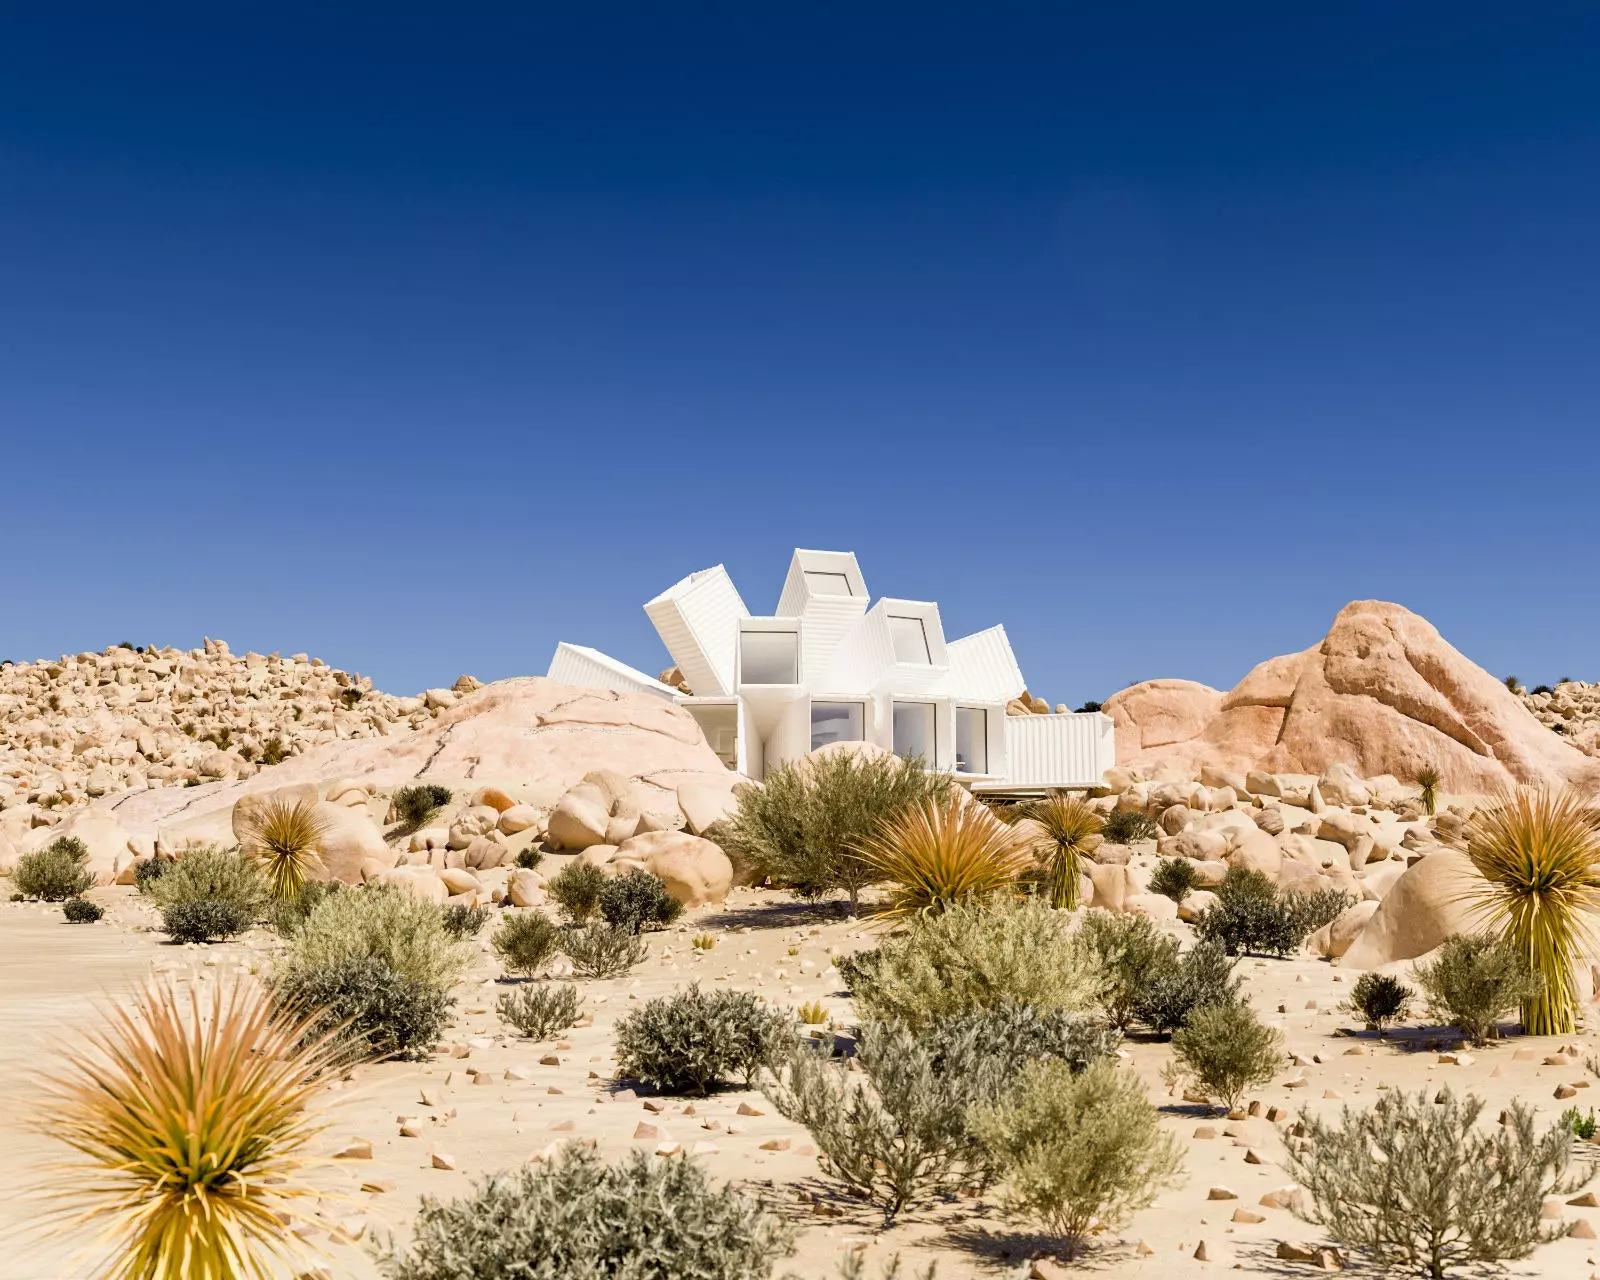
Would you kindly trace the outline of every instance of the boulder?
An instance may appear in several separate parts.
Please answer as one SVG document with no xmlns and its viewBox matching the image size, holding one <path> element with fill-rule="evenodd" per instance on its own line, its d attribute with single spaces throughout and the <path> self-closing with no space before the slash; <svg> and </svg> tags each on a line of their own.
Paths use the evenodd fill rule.
<svg viewBox="0 0 1600 1280">
<path fill-rule="evenodd" d="M 1260 872 L 1275 881 L 1279 880 L 1284 860 L 1283 852 L 1274 838 L 1252 825 L 1248 833 L 1239 839 L 1227 860 L 1233 868 Z"/>
<path fill-rule="evenodd" d="M 502 834 L 511 835 L 540 828 L 544 821 L 544 815 L 538 808 L 524 804 L 515 804 L 500 811 L 498 828 Z"/>
<path fill-rule="evenodd" d="M 535 870 L 520 868 L 511 872 L 507 885 L 507 895 L 512 905 L 519 907 L 535 907 L 543 904 L 546 896 L 544 879 Z"/>
<path fill-rule="evenodd" d="M 322 866 L 316 877 L 355 885 L 363 881 L 363 864 L 370 870 L 374 863 L 393 869 L 397 860 L 397 853 L 386 844 L 378 827 L 361 811 L 323 801 L 316 804 L 313 815 L 327 827 L 319 848 Z"/>
<path fill-rule="evenodd" d="M 379 884 L 398 888 L 421 900 L 442 905 L 451 894 L 437 871 L 430 867 L 405 866 L 392 868 L 376 878 Z"/>
<path fill-rule="evenodd" d="M 1179 917 L 1178 904 L 1165 895 L 1156 893 L 1141 893 L 1127 896 L 1124 901 L 1124 911 L 1133 914 L 1142 915 L 1159 922 L 1176 922 Z"/>
<path fill-rule="evenodd" d="M 1176 679 L 1158 679 L 1137 684 L 1112 696 L 1101 710 L 1114 721 L 1118 765 L 1130 761 L 1144 752 L 1195 738 L 1221 707 L 1223 692 L 1193 681 Z"/>
<path fill-rule="evenodd" d="M 603 797 L 596 788 L 579 785 L 564 795 L 551 813 L 547 825 L 549 841 L 557 848 L 581 851 L 593 845 L 605 843 L 610 819 Z"/>
<path fill-rule="evenodd" d="M 74 837 L 84 842 L 89 854 L 87 869 L 94 874 L 98 884 L 105 885 L 115 883 L 120 873 L 132 863 L 134 855 L 129 845 L 129 834 L 111 814 L 89 810 L 82 812 L 56 828 L 49 830 L 47 843 L 61 837 Z"/>
<path fill-rule="evenodd" d="M 609 844 L 602 843 L 589 846 L 577 855 L 576 862 L 609 870 L 611 861 L 617 853 L 617 846 Z"/>
<path fill-rule="evenodd" d="M 1335 763 L 1324 770 L 1318 781 L 1321 796 L 1328 804 L 1346 807 L 1365 806 L 1370 798 L 1370 792 L 1367 784 L 1350 765 L 1342 763 Z"/>
<path fill-rule="evenodd" d="M 517 802 L 503 790 L 489 785 L 475 790 L 469 800 L 470 807 L 491 807 L 500 815 L 516 806 Z"/>
<path fill-rule="evenodd" d="M 1217 894 L 1205 889 L 1194 889 L 1184 897 L 1183 901 L 1177 905 L 1177 914 L 1179 919 L 1191 923 L 1206 911 L 1218 903 Z"/>
<path fill-rule="evenodd" d="M 632 837 L 617 849 L 617 859 L 636 861 L 666 882 L 668 893 L 687 908 L 723 902 L 732 881 L 734 868 L 722 849 L 707 839 L 684 832 L 650 832 Z"/>
<path fill-rule="evenodd" d="M 1452 933 L 1475 931 L 1477 922 L 1462 895 L 1482 880 L 1466 855 L 1446 849 L 1422 858 L 1396 880 L 1342 959 L 1349 968 L 1370 969 L 1397 961 L 1410 960 L 1434 950 Z"/>
<path fill-rule="evenodd" d="M 739 779 L 730 774 L 730 785 L 723 787 L 710 783 L 685 783 L 678 788 L 677 798 L 687 829 L 696 836 L 701 835 L 738 809 L 733 786 Z"/>
<path fill-rule="evenodd" d="M 447 868 L 437 871 L 438 877 L 451 896 L 462 894 L 482 894 L 482 886 L 477 878 L 465 869 Z"/>
<path fill-rule="evenodd" d="M 1114 912 L 1123 912 L 1128 894 L 1127 869 L 1118 865 L 1091 864 L 1086 868 L 1093 885 L 1093 905 Z"/>
<path fill-rule="evenodd" d="M 1307 940 L 1306 947 L 1313 954 L 1335 959 L 1344 956 L 1380 906 L 1377 901 L 1361 901 L 1348 908 L 1331 922 L 1318 930 Z"/>
</svg>

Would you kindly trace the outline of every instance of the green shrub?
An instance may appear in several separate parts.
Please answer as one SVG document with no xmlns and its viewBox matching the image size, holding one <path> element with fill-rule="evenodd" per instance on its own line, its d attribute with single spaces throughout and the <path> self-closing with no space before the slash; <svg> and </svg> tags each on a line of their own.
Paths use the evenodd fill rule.
<svg viewBox="0 0 1600 1280">
<path fill-rule="evenodd" d="M 236 852 L 212 847 L 189 850 L 174 862 L 171 869 L 151 882 L 149 897 L 160 908 L 202 901 L 226 902 L 244 922 L 239 932 L 259 919 L 268 902 L 267 884 L 258 867 Z"/>
<path fill-rule="evenodd" d="M 313 881 L 307 880 L 294 897 L 270 901 L 264 916 L 265 923 L 280 937 L 286 939 L 292 938 L 319 904 L 334 893 L 342 891 L 344 887 L 340 881 Z"/>
<path fill-rule="evenodd" d="M 1268 1083 L 1277 1071 L 1283 1055 L 1281 1034 L 1263 1024 L 1248 1003 L 1213 1004 L 1192 1013 L 1186 1025 L 1173 1034 L 1172 1042 L 1178 1060 L 1167 1071 L 1169 1083 L 1188 1083 L 1207 1097 L 1219 1100 L 1228 1112 L 1237 1108 L 1246 1090 Z"/>
<path fill-rule="evenodd" d="M 1524 956 L 1508 943 L 1482 935 L 1456 935 L 1447 938 L 1433 963 L 1416 965 L 1414 973 L 1427 999 L 1429 1017 L 1458 1028 L 1477 1046 L 1498 1035 L 1497 1023 L 1539 991 L 1540 983 Z"/>
<path fill-rule="evenodd" d="M 734 860 L 750 862 L 757 874 L 812 900 L 841 890 L 849 895 L 852 911 L 857 907 L 861 890 L 878 881 L 880 873 L 863 857 L 866 841 L 885 823 L 930 800 L 942 799 L 950 785 L 949 778 L 925 770 L 919 762 L 892 756 L 868 756 L 839 751 L 770 768 L 762 784 L 742 786 L 736 792 L 737 810 L 719 824 L 719 842 Z"/>
<path fill-rule="evenodd" d="M 58 838 L 42 848 L 21 856 L 11 873 L 14 890 L 27 898 L 37 898 L 47 901 L 62 901 L 80 896 L 95 886 L 95 876 L 86 869 L 89 858 L 88 849 L 80 839 L 71 836 Z"/>
<path fill-rule="evenodd" d="M 518 868 L 531 870 L 536 869 L 543 861 L 546 854 L 540 849 L 532 845 L 519 851 L 515 858 L 515 864 Z"/>
<path fill-rule="evenodd" d="M 988 1100 L 1002 1093 L 1025 1063 L 1043 1059 L 1062 1061 L 1075 1072 L 1115 1053 L 1120 1037 L 1092 1016 L 1060 1010 L 1040 1011 L 1028 1005 L 1004 1002 L 952 1017 L 937 1024 L 928 1035 L 934 1047 L 934 1068 L 969 1094 L 969 1101 Z"/>
<path fill-rule="evenodd" d="M 748 1084 L 756 1070 L 772 1061 L 793 1039 L 794 1017 L 766 1009 L 752 993 L 721 990 L 702 991 L 697 983 L 686 988 L 648 1001 L 616 1024 L 616 1041 L 620 1072 L 667 1092 L 701 1095 L 736 1073 Z"/>
<path fill-rule="evenodd" d="M 150 896 L 155 881 L 168 872 L 175 864 L 171 859 L 154 857 L 137 861 L 134 868 L 135 886 L 140 896 Z"/>
<path fill-rule="evenodd" d="M 580 975 L 598 979 L 607 979 L 622 976 L 648 956 L 648 946 L 640 936 L 602 924 L 563 931 L 560 941 L 562 949 Z"/>
<path fill-rule="evenodd" d="M 453 1000 L 435 986 L 405 978 L 375 956 L 357 956 L 317 968 L 285 968 L 272 985 L 277 1000 L 304 1013 L 321 1012 L 307 1029 L 307 1038 L 314 1039 L 335 1033 L 355 1059 L 422 1058 L 440 1041 Z"/>
<path fill-rule="evenodd" d="M 544 1040 L 574 1025 L 579 1015 L 579 1000 L 576 987 L 570 983 L 552 983 L 518 988 L 501 995 L 498 1002 L 498 1012 L 501 1019 L 525 1035 L 537 1040 Z"/>
<path fill-rule="evenodd" d="M 1475 1097 L 1458 1098 L 1447 1088 L 1437 1097 L 1428 1089 L 1415 1095 L 1387 1092 L 1368 1110 L 1354 1111 L 1346 1105 L 1337 1121 L 1302 1111 L 1297 1128 L 1304 1138 L 1288 1147 L 1286 1167 L 1310 1199 L 1302 1212 L 1342 1244 L 1365 1255 L 1380 1268 L 1442 1278 L 1453 1271 L 1528 1257 L 1536 1246 L 1566 1233 L 1562 1223 L 1541 1221 L 1546 1197 L 1570 1195 L 1589 1179 L 1590 1166 L 1570 1177 L 1571 1131 L 1561 1121 L 1536 1136 L 1532 1109 L 1514 1099 L 1498 1125 L 1481 1132 L 1476 1126 L 1484 1104 Z"/>
<path fill-rule="evenodd" d="M 104 910 L 96 903 L 81 897 L 74 897 L 66 900 L 63 905 L 63 914 L 68 923 L 91 923 L 99 921 L 104 916 Z"/>
<path fill-rule="evenodd" d="M 261 749 L 261 759 L 264 766 L 274 766 L 280 763 L 291 754 L 282 741 L 281 737 L 275 736 L 266 740 Z"/>
<path fill-rule="evenodd" d="M 1104 821 L 1102 832 L 1105 842 L 1127 845 L 1144 840 L 1157 839 L 1162 833 L 1154 820 L 1145 812 L 1132 810 L 1117 810 L 1108 815 Z"/>
<path fill-rule="evenodd" d="M 518 1280 L 615 1277 L 621 1280 L 763 1280 L 791 1249 L 794 1231 L 733 1188 L 713 1186 L 700 1163 L 688 1159 L 660 1160 L 636 1150 L 619 1164 L 608 1165 L 588 1148 L 569 1144 L 550 1161 L 482 1180 L 468 1196 L 447 1205 L 426 1196 L 416 1219 L 410 1243 L 402 1254 L 391 1242 L 378 1261 L 386 1280 Z"/>
<path fill-rule="evenodd" d="M 1182 954 L 1174 968 L 1157 972 L 1143 985 L 1134 1002 L 1134 1016 L 1157 1034 L 1167 1034 L 1186 1025 L 1196 1011 L 1213 1006 L 1238 1003 L 1243 980 L 1235 975 L 1236 961 L 1216 942 L 1199 942 L 1187 952 Z"/>
<path fill-rule="evenodd" d="M 1362 1016 L 1369 1027 L 1382 1031 L 1387 1024 L 1404 1018 L 1415 991 L 1390 975 L 1367 971 L 1356 981 L 1345 1008 Z"/>
<path fill-rule="evenodd" d="M 1084 920 L 1080 935 L 1093 956 L 1099 983 L 1098 1001 L 1108 1020 L 1120 1031 L 1126 1031 L 1137 1017 L 1140 1001 L 1152 981 L 1176 971 L 1179 963 L 1179 941 L 1163 933 L 1147 916 L 1090 909 Z"/>
<path fill-rule="evenodd" d="M 475 937 L 494 914 L 488 907 L 470 906 L 460 903 L 454 903 L 443 907 L 443 923 L 446 930 L 452 937 L 462 939 Z"/>
<path fill-rule="evenodd" d="M 453 793 L 448 788 L 434 784 L 417 784 L 403 787 L 394 792 L 391 801 L 391 809 L 402 824 L 409 829 L 419 829 L 439 809 L 450 802 Z"/>
<path fill-rule="evenodd" d="M 368 957 L 375 958 L 406 980 L 445 994 L 472 964 L 478 950 L 469 942 L 451 937 L 444 925 L 440 907 L 417 899 L 399 888 L 369 886 L 333 893 L 317 905 L 294 936 L 280 964 L 280 978 L 285 968 L 300 971 L 322 969 Z"/>
<path fill-rule="evenodd" d="M 1597 1130 L 1597 1122 L 1594 1108 L 1590 1108 L 1586 1117 L 1575 1106 L 1563 1112 L 1559 1121 L 1570 1130 L 1575 1138 L 1587 1142 L 1594 1138 Z"/>
<path fill-rule="evenodd" d="M 855 1004 L 865 1020 L 899 1022 L 916 1031 L 951 1017 L 1005 1002 L 1030 1005 L 1042 1012 L 1051 1010 L 1082 1011 L 1093 1005 L 1096 989 L 1093 960 L 1084 944 L 1065 930 L 1062 915 L 1035 898 L 1013 903 L 959 904 L 937 915 L 915 920 L 906 931 L 885 941 L 872 961 L 856 956 L 852 976 Z"/>
<path fill-rule="evenodd" d="M 534 977 L 560 952 L 563 931 L 537 909 L 506 914 L 491 938 L 491 945 L 508 971 L 527 977 Z"/>
<path fill-rule="evenodd" d="M 556 904 L 560 912 L 571 924 L 586 925 L 599 910 L 602 891 L 609 880 L 599 868 L 585 862 L 572 862 L 553 878 L 546 886 L 547 893 Z"/>
<path fill-rule="evenodd" d="M 1041 1061 L 1024 1065 L 1013 1086 L 998 1101 L 973 1108 L 967 1120 L 1007 1188 L 1003 1204 L 1008 1214 L 1039 1225 L 1063 1241 L 1069 1257 L 1076 1253 L 1093 1225 L 1116 1227 L 1177 1181 L 1183 1159 L 1172 1135 L 1163 1132 L 1138 1076 L 1104 1061 L 1076 1074 L 1061 1062 Z"/>
<path fill-rule="evenodd" d="M 246 931 L 255 923 L 255 915 L 235 901 L 222 898 L 201 898 L 175 902 L 162 909 L 162 929 L 177 943 L 203 943 L 224 940 Z"/>
<path fill-rule="evenodd" d="M 1194 865 L 1190 860 L 1180 857 L 1169 857 L 1159 861 L 1149 881 L 1149 891 L 1169 897 L 1173 901 L 1181 904 L 1198 885 L 1199 875 Z"/>
<path fill-rule="evenodd" d="M 1286 957 L 1298 950 L 1310 933 L 1329 922 L 1354 903 L 1350 895 L 1337 890 L 1323 890 L 1310 893 L 1283 891 L 1261 872 L 1242 868 L 1230 869 L 1216 891 L 1218 902 L 1199 916 L 1194 925 L 1198 938 L 1220 942 L 1230 954 L 1251 953 Z"/>
<path fill-rule="evenodd" d="M 671 924 L 683 911 L 682 905 L 669 895 L 664 879 L 641 870 L 605 880 L 600 893 L 599 908 L 602 918 L 613 927 L 636 934 Z"/>
</svg>

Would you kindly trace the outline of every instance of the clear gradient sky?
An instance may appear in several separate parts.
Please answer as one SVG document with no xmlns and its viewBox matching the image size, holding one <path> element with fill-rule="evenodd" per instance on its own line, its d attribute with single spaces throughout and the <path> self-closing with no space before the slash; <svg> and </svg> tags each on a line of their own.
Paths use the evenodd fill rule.
<svg viewBox="0 0 1600 1280">
<path fill-rule="evenodd" d="M 949 636 L 1004 620 L 1035 692 L 1074 704 L 1155 675 L 1230 685 L 1257 659 L 1311 645 L 1350 598 L 1400 600 L 1496 674 L 1600 679 L 1600 351 L 1600 7 L 1591 3 L 945 4 L 9 5 L 0 10 L 0 657 L 28 658 L 128 641 L 314 652 L 402 694 L 456 677 L 541 673 L 558 638 L 593 644 L 654 671 L 666 661 L 639 605 L 684 572 L 725 561 L 755 611 L 772 609 L 793 545 L 857 550 L 873 593 L 940 600 Z"/>
</svg>

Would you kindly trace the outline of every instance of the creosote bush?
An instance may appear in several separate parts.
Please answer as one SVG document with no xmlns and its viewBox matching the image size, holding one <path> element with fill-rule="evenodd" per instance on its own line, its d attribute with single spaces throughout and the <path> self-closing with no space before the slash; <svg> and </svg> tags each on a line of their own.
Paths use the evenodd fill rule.
<svg viewBox="0 0 1600 1280">
<path fill-rule="evenodd" d="M 1069 1258 L 1080 1249 L 1092 1227 L 1112 1228 L 1152 1202 L 1158 1193 L 1176 1183 L 1183 1161 L 1176 1141 L 1159 1127 L 1156 1109 L 1147 1100 L 1138 1075 L 1102 1061 L 1077 1074 L 1059 1060 L 1029 1062 L 998 1101 L 974 1107 L 967 1120 L 1005 1185 L 1003 1204 L 1008 1215 L 1039 1226 L 1062 1240 Z"/>
<path fill-rule="evenodd" d="M 1107 842 L 1128 845 L 1139 841 L 1159 838 L 1161 831 L 1153 819 L 1145 812 L 1133 810 L 1117 810 L 1106 816 L 1102 828 L 1103 837 Z"/>
<path fill-rule="evenodd" d="M 1498 1035 L 1497 1023 L 1535 994 L 1541 983 L 1522 954 L 1511 944 L 1483 935 L 1456 935 L 1447 938 L 1432 963 L 1416 965 L 1414 973 L 1427 1000 L 1428 1016 L 1458 1029 L 1477 1046 Z"/>
<path fill-rule="evenodd" d="M 1172 1041 L 1178 1060 L 1169 1066 L 1167 1074 L 1170 1083 L 1184 1083 L 1212 1099 L 1219 1100 L 1226 1111 L 1235 1110 L 1249 1089 L 1270 1082 L 1282 1061 L 1283 1051 L 1281 1034 L 1263 1024 L 1248 1003 L 1213 1005 L 1193 1012 L 1186 1025 L 1173 1034 Z"/>
<path fill-rule="evenodd" d="M 794 1231 L 755 1202 L 729 1187 L 712 1185 L 700 1163 L 687 1159 L 661 1160 L 637 1151 L 612 1166 L 586 1147 L 568 1144 L 552 1160 L 480 1181 L 468 1196 L 447 1205 L 424 1197 L 409 1246 L 401 1253 L 391 1242 L 378 1261 L 386 1280 L 525 1280 L 588 1276 L 652 1280 L 767 1280 L 778 1260 L 791 1251 Z"/>
<path fill-rule="evenodd" d="M 280 938 L 291 939 L 319 904 L 334 893 L 342 891 L 345 886 L 337 880 L 321 881 L 307 880 L 295 897 L 275 900 L 268 904 L 264 917 L 265 922 Z"/>
<path fill-rule="evenodd" d="M 306 1033 L 310 1039 L 330 1038 L 345 1047 L 351 1059 L 422 1058 L 440 1041 L 453 1000 L 436 986 L 404 978 L 375 956 L 358 956 L 316 968 L 287 967 L 272 987 L 278 1001 L 311 1020 Z"/>
<path fill-rule="evenodd" d="M 444 906 L 442 917 L 445 929 L 454 938 L 471 938 L 477 935 L 492 917 L 493 913 L 489 908 L 481 906 L 468 906 L 462 903 L 455 903 Z"/>
<path fill-rule="evenodd" d="M 256 864 L 235 852 L 209 848 L 190 850 L 176 861 L 172 869 L 152 882 L 150 896 L 162 912 L 163 930 L 178 942 L 201 943 L 229 938 L 248 930 L 261 918 L 269 897 L 266 882 Z"/>
<path fill-rule="evenodd" d="M 737 811 L 719 824 L 719 842 L 736 861 L 748 861 L 765 877 L 807 899 L 818 899 L 840 890 L 848 894 L 852 911 L 857 907 L 861 890 L 879 881 L 881 873 L 864 857 L 866 842 L 887 822 L 927 801 L 943 799 L 951 784 L 948 778 L 926 771 L 919 762 L 895 757 L 836 752 L 789 763 L 769 770 L 763 783 L 737 789 Z"/>
<path fill-rule="evenodd" d="M 530 978 L 537 976 L 542 969 L 561 952 L 563 931 L 537 909 L 505 914 L 491 938 L 491 945 L 509 972 Z"/>
<path fill-rule="evenodd" d="M 1364 1112 L 1345 1107 L 1337 1120 L 1302 1111 L 1297 1127 L 1304 1137 L 1288 1147 L 1287 1168 L 1310 1197 L 1304 1214 L 1345 1246 L 1363 1253 L 1382 1269 L 1420 1274 L 1439 1280 L 1456 1270 L 1525 1258 L 1540 1244 L 1564 1234 L 1562 1223 L 1541 1221 L 1545 1197 L 1570 1195 L 1587 1181 L 1593 1166 L 1585 1165 L 1570 1174 L 1572 1131 L 1559 1121 L 1541 1134 L 1535 1133 L 1532 1109 L 1515 1099 L 1500 1124 L 1481 1131 L 1477 1126 L 1484 1104 L 1474 1097 L 1459 1098 L 1447 1088 L 1439 1098 L 1427 1089 L 1415 1095 L 1389 1091 Z"/>
<path fill-rule="evenodd" d="M 104 915 L 104 911 L 98 904 L 81 897 L 74 897 L 66 900 L 63 905 L 63 913 L 66 921 L 70 923 L 93 923 L 99 921 Z"/>
<path fill-rule="evenodd" d="M 441 908 L 395 888 L 368 886 L 333 893 L 317 905 L 294 936 L 279 966 L 302 970 L 324 968 L 349 960 L 372 956 L 406 979 L 445 994 L 468 969 L 477 953 L 472 943 L 452 937 L 445 928 Z"/>
<path fill-rule="evenodd" d="M 1116 913 L 1090 908 L 1081 927 L 1081 937 L 1093 955 L 1099 983 L 1098 1002 L 1106 1017 L 1120 1031 L 1126 1031 L 1137 1018 L 1140 1001 L 1151 981 L 1174 970 L 1178 967 L 1179 941 L 1163 933 L 1148 917 L 1127 913 Z"/>
<path fill-rule="evenodd" d="M 137 891 L 141 896 L 150 896 L 154 882 L 171 869 L 175 864 L 171 859 L 159 857 L 153 857 L 140 860 L 135 863 L 134 878 Z"/>
<path fill-rule="evenodd" d="M 1194 926 L 1198 938 L 1220 942 L 1230 954 L 1253 954 L 1287 956 L 1297 951 L 1310 933 L 1336 918 L 1355 901 L 1350 895 L 1332 889 L 1306 893 L 1282 890 L 1262 872 L 1236 867 L 1230 869 L 1216 890 L 1218 902 L 1199 916 Z"/>
<path fill-rule="evenodd" d="M 536 847 L 530 846 L 519 851 L 516 855 L 515 864 L 519 869 L 535 870 L 544 860 L 545 854 L 542 850 Z"/>
<path fill-rule="evenodd" d="M 716 989 L 704 992 L 696 982 L 683 990 L 649 1000 L 617 1023 L 616 1041 L 620 1072 L 669 1093 L 706 1094 L 710 1088 L 736 1075 L 748 1083 L 758 1069 L 770 1063 L 794 1041 L 794 1017 L 767 1009 L 752 993 Z"/>
<path fill-rule="evenodd" d="M 1414 990 L 1390 975 L 1368 972 L 1362 974 L 1353 987 L 1346 1008 L 1362 1017 L 1369 1027 L 1381 1032 L 1389 1024 L 1404 1018 L 1415 995 Z"/>
<path fill-rule="evenodd" d="M 439 809 L 450 802 L 453 793 L 448 788 L 435 784 L 421 784 L 401 787 L 392 796 L 391 807 L 398 820 L 412 830 L 419 828 Z"/>
<path fill-rule="evenodd" d="M 87 870 L 89 854 L 86 846 L 78 837 L 59 837 L 44 847 L 21 856 L 11 873 L 12 884 L 15 891 L 25 897 L 53 901 L 62 901 L 80 896 L 95 886 L 95 876 Z"/>
<path fill-rule="evenodd" d="M 1198 873 L 1190 860 L 1180 857 L 1161 858 L 1152 874 L 1149 883 L 1149 890 L 1167 897 L 1181 904 L 1198 885 Z"/>
<path fill-rule="evenodd" d="M 174 903 L 162 909 L 162 928 L 175 942 L 199 944 L 225 940 L 248 930 L 255 923 L 253 914 L 242 909 L 238 903 L 224 899 L 207 899 L 203 898 Z"/>
<path fill-rule="evenodd" d="M 1186 1025 L 1197 1011 L 1214 1006 L 1239 1003 L 1243 980 L 1235 974 L 1237 961 L 1230 957 L 1219 943 L 1198 942 L 1179 957 L 1175 966 L 1152 974 L 1137 995 L 1134 1005 L 1135 1018 L 1157 1034 L 1168 1034 Z"/>
<path fill-rule="evenodd" d="M 644 938 L 602 923 L 563 931 L 560 940 L 562 950 L 580 975 L 598 979 L 608 979 L 624 975 L 648 956 L 648 948 Z"/>
<path fill-rule="evenodd" d="M 565 919 L 576 925 L 586 925 L 599 911 L 601 893 L 608 879 L 599 868 L 587 863 L 576 861 L 571 863 L 548 882 L 546 891 Z"/>
<path fill-rule="evenodd" d="M 682 905 L 669 895 L 664 880 L 646 871 L 638 870 L 620 876 L 606 878 L 600 890 L 598 907 L 602 918 L 613 927 L 636 934 L 670 925 L 682 912 Z"/>
<path fill-rule="evenodd" d="M 501 1019 L 525 1035 L 537 1040 L 547 1039 L 573 1026 L 578 1019 L 580 1003 L 575 985 L 570 983 L 549 983 L 518 988 L 500 995 L 498 1003 L 498 1012 Z"/>
</svg>

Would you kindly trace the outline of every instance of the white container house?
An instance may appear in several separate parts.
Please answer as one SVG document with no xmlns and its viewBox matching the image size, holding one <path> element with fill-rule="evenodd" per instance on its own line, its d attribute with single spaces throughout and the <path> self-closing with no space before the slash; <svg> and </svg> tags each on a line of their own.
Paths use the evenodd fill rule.
<svg viewBox="0 0 1600 1280">
<path fill-rule="evenodd" d="M 946 642 L 937 603 L 885 597 L 873 604 L 854 553 L 796 549 L 774 614 L 751 615 L 723 565 L 688 575 L 644 606 L 691 692 L 685 693 L 594 649 L 561 642 L 547 674 L 565 683 L 671 698 L 696 717 L 713 748 L 730 769 L 759 780 L 769 768 L 836 741 L 868 741 L 955 775 L 975 790 L 1001 792 L 1093 787 L 1115 760 L 1112 721 L 1100 712 L 1010 716 L 1005 705 L 1026 687 L 1002 625 Z"/>
</svg>

